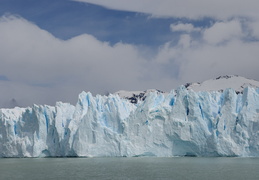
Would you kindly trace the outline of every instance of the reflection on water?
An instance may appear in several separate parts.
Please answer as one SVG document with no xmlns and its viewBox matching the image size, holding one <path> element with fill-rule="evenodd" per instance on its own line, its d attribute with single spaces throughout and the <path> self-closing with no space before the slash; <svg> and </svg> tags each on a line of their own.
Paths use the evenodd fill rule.
<svg viewBox="0 0 259 180">
<path fill-rule="evenodd" d="M 136 158 L 20 158 L 6 158 L 0 159 L 0 179 L 9 179 L 14 180 L 18 179 L 25 180 L 35 179 L 39 180 L 52 179 L 60 179 L 64 180 L 73 179 L 108 179 L 117 180 L 130 179 L 175 179 L 173 180 L 181 179 L 200 179 L 208 180 L 219 179 L 259 179 L 259 158 L 208 158 L 186 157 L 167 158 L 143 157 Z"/>
</svg>

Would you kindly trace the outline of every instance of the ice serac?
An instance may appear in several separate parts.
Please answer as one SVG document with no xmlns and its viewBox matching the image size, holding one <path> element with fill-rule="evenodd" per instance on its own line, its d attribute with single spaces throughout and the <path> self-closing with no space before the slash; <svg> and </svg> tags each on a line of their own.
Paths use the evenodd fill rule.
<svg viewBox="0 0 259 180">
<path fill-rule="evenodd" d="M 259 156 L 259 89 L 248 87 L 241 93 L 237 93 L 232 89 L 227 89 L 222 92 L 218 91 L 211 91 L 195 92 L 182 86 L 166 94 L 155 91 L 147 94 L 145 100 L 135 104 L 116 95 L 100 96 L 93 97 L 91 93 L 82 92 L 79 96 L 78 103 L 74 106 L 67 103 L 58 102 L 55 107 L 37 105 L 27 108 L 0 109 L 0 157 L 30 157 L 63 156 L 97 157 L 104 156 L 161 156 L 165 157 L 170 156 Z"/>
</svg>

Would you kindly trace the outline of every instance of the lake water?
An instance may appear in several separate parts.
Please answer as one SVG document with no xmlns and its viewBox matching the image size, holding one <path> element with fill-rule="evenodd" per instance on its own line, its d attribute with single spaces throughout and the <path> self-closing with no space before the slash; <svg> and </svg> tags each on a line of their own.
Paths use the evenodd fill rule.
<svg viewBox="0 0 259 180">
<path fill-rule="evenodd" d="M 3 180 L 34 180 L 60 179 L 65 180 L 94 179 L 96 180 L 101 179 L 122 180 L 126 179 L 147 180 L 157 179 L 190 180 L 197 179 L 201 180 L 228 179 L 241 179 L 239 180 L 259 179 L 259 158 L 208 158 L 186 157 L 164 158 L 136 157 L 138 158 L 19 158 L 4 158 L 0 159 L 0 179 Z"/>
</svg>

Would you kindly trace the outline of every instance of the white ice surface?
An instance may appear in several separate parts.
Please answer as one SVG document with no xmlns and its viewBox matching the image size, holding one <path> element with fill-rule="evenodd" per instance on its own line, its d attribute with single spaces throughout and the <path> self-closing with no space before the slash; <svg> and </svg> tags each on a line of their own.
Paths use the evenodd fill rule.
<svg viewBox="0 0 259 180">
<path fill-rule="evenodd" d="M 55 156 L 84 156 L 89 157 L 112 156 L 186 156 L 259 156 L 259 90 L 249 87 L 244 89 L 243 94 L 238 94 L 232 89 L 227 89 L 222 92 L 195 92 L 182 86 L 176 90 L 167 94 L 152 92 L 148 94 L 145 100 L 137 104 L 133 104 L 117 95 L 99 96 L 93 97 L 91 93 L 82 92 L 79 96 L 78 103 L 74 106 L 67 103 L 58 102 L 55 107 L 38 105 L 28 108 L 0 109 L 0 157 L 32 157 Z"/>
</svg>

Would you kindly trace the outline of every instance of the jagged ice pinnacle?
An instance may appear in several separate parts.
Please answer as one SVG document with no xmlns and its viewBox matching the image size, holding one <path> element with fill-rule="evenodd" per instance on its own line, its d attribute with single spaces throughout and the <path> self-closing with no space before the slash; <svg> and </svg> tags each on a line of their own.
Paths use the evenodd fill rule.
<svg viewBox="0 0 259 180">
<path fill-rule="evenodd" d="M 165 157 L 174 156 L 259 156 L 259 90 L 254 88 L 246 87 L 242 93 L 237 93 L 232 89 L 227 89 L 222 92 L 215 91 L 209 92 L 195 92 L 182 86 L 176 90 L 166 94 L 158 92 L 149 92 L 145 100 L 135 104 L 114 94 L 93 97 L 91 93 L 81 92 L 76 106 L 65 103 L 58 102 L 55 107 L 38 105 L 27 108 L 0 109 L 0 157 L 29 157 L 62 156 L 96 157 L 105 156 L 161 156 Z"/>
</svg>

